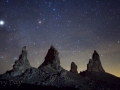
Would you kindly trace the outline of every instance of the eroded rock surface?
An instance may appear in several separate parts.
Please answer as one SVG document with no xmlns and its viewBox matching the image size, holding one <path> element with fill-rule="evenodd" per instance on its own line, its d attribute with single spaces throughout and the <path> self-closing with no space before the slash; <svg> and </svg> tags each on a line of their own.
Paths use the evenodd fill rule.
<svg viewBox="0 0 120 90">
<path fill-rule="evenodd" d="M 105 71 L 102 66 L 99 55 L 96 50 L 95 50 L 92 56 L 92 59 L 90 59 L 88 64 L 87 65 L 87 71 L 90 72 L 105 72 Z"/>
<path fill-rule="evenodd" d="M 31 66 L 27 58 L 27 53 L 26 46 L 24 46 L 18 60 L 16 60 L 13 66 L 13 69 L 9 71 L 8 71 L 5 73 L 11 76 L 18 76 L 25 72 L 27 69 L 31 68 Z"/>
<path fill-rule="evenodd" d="M 13 69 L 9 71 L 8 71 L 0 76 L 0 81 L 3 80 L 11 81 L 12 79 L 12 82 L 21 82 L 23 85 L 24 88 L 24 84 L 28 85 L 27 89 L 31 89 L 31 87 L 31 86 L 36 85 L 32 89 L 36 89 L 37 85 L 38 86 L 38 90 L 45 90 L 45 88 L 41 89 L 39 86 L 49 87 L 48 86 L 54 87 L 56 87 L 60 90 L 64 87 L 63 90 L 71 90 L 72 87 L 73 89 L 73 90 L 77 89 L 78 90 L 118 90 L 119 87 L 120 89 L 120 78 L 113 76 L 105 72 L 106 73 L 101 73 L 99 72 L 104 72 L 104 70 L 102 67 L 100 60 L 99 54 L 95 51 L 94 52 L 92 58 L 89 62 L 87 66 L 87 70 L 79 74 L 74 74 L 77 73 L 77 66 L 73 61 L 71 64 L 71 69 L 72 70 L 68 71 L 64 69 L 60 66 L 60 60 L 58 54 L 59 54 L 57 50 L 52 46 L 49 49 L 44 61 L 40 66 L 41 67 L 37 68 L 31 67 L 29 62 L 27 59 L 27 52 L 26 47 L 27 46 L 23 47 L 21 55 L 20 55 L 18 60 L 14 62 Z M 68 87 L 71 89 L 66 89 L 64 88 Z M 20 85 L 19 88 L 21 87 Z M 49 89 L 51 88 L 47 88 Z"/>
</svg>

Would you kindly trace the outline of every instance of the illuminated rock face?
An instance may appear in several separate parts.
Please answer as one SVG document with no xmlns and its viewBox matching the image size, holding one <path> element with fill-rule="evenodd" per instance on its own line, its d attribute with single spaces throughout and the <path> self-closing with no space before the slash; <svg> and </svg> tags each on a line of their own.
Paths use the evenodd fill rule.
<svg viewBox="0 0 120 90">
<path fill-rule="evenodd" d="M 77 67 L 77 65 L 73 62 L 72 61 L 71 66 L 70 72 L 78 74 Z"/>
<path fill-rule="evenodd" d="M 88 64 L 87 65 L 87 71 L 90 72 L 105 72 L 105 71 L 102 66 L 99 55 L 96 50 L 95 50 L 92 56 L 92 59 L 90 59 Z"/>
<path fill-rule="evenodd" d="M 27 53 L 26 46 L 24 46 L 22 50 L 22 53 L 20 55 L 18 60 L 16 60 L 13 66 L 13 68 L 10 72 L 11 77 L 12 76 L 16 76 L 20 75 L 26 71 L 27 69 L 31 68 L 31 66 L 27 58 Z"/>
<path fill-rule="evenodd" d="M 44 62 L 38 67 L 40 68 L 48 65 L 52 67 L 54 69 L 60 71 L 62 69 L 60 65 L 60 59 L 58 55 L 59 55 L 59 52 L 53 47 L 55 46 L 51 46 L 49 50 L 48 51 L 47 56 L 46 54 Z"/>
</svg>

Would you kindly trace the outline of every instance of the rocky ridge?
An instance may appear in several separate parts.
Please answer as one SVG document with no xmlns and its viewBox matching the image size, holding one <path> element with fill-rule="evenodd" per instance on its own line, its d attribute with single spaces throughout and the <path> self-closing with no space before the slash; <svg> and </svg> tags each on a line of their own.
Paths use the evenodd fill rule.
<svg viewBox="0 0 120 90">
<path fill-rule="evenodd" d="M 29 89 L 29 85 L 45 86 L 46 87 L 50 86 L 59 88 L 64 87 L 72 87 L 73 89 L 86 90 L 110 90 L 117 90 L 117 88 L 120 88 L 120 78 L 118 78 L 110 74 L 106 73 L 102 66 L 99 55 L 97 52 L 98 51 L 94 51 L 92 58 L 87 65 L 87 70 L 84 71 L 78 74 L 77 69 L 77 65 L 73 62 L 71 63 L 71 67 L 70 71 L 68 71 L 62 68 L 60 64 L 59 52 L 56 50 L 54 46 L 51 46 L 47 53 L 47 54 L 43 63 L 37 68 L 31 67 L 31 66 L 27 58 L 27 53 L 26 46 L 24 46 L 18 60 L 14 62 L 13 69 L 9 71 L 8 71 L 0 76 L 0 80 L 11 80 L 17 82 L 21 82 L 24 84 L 29 84 L 28 87 Z M 114 85 L 113 87 L 111 86 Z M 69 89 L 64 89 L 67 90 Z"/>
<path fill-rule="evenodd" d="M 37 85 L 49 86 L 62 87 L 74 85 L 74 87 L 79 80 L 76 78 L 77 79 L 73 79 L 69 76 L 71 75 L 72 76 L 73 75 L 74 77 L 74 74 L 68 73 L 70 72 L 66 70 L 61 67 L 60 65 L 59 52 L 53 47 L 55 46 L 51 46 L 50 49 L 49 49 L 44 61 L 38 68 L 31 67 L 28 60 L 27 59 L 27 53 L 26 46 L 24 46 L 22 50 L 22 52 L 19 58 L 15 63 L 12 70 L 8 71 L 0 76 L 0 79 L 11 80 L 15 81 L 19 81 L 23 83 Z M 76 77 L 80 77 L 79 75 Z"/>
</svg>

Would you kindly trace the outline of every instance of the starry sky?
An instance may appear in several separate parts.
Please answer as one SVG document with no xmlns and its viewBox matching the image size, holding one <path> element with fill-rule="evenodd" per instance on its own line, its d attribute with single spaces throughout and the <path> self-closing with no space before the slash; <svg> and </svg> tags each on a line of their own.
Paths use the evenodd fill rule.
<svg viewBox="0 0 120 90">
<path fill-rule="evenodd" d="M 70 65 L 72 61 L 76 63 L 78 67 L 78 72 L 86 70 L 88 62 L 92 55 L 95 49 L 99 54 L 102 65 L 106 72 L 110 73 L 119 77 L 120 77 L 120 0 L 0 0 L 0 74 L 1 74 L 11 69 L 14 63 L 18 58 L 21 52 L 23 46 L 27 46 L 28 55 L 28 59 L 33 67 L 38 67 L 42 63 L 47 52 L 52 44 L 58 50 L 61 64 L 61 66 L 67 70 L 70 70 Z"/>
</svg>

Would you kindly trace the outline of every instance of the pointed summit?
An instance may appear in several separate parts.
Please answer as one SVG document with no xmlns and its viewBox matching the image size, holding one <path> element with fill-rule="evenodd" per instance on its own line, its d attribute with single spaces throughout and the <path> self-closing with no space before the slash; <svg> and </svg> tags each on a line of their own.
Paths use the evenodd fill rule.
<svg viewBox="0 0 120 90">
<path fill-rule="evenodd" d="M 58 55 L 59 55 L 59 53 L 52 44 L 50 48 L 48 51 L 47 55 L 45 56 L 45 60 L 44 61 L 39 67 L 39 68 L 43 67 L 47 65 L 49 65 L 56 70 L 58 70 L 60 67 L 60 59 Z"/>
<path fill-rule="evenodd" d="M 22 49 L 22 51 L 19 57 L 19 60 L 22 62 L 26 61 L 24 60 L 27 59 L 27 55 L 28 53 L 26 49 L 26 47 L 25 45 Z"/>
<path fill-rule="evenodd" d="M 92 56 L 92 59 L 90 59 L 88 64 L 87 65 L 87 71 L 94 72 L 105 72 L 102 66 L 99 55 L 95 49 L 94 52 Z"/>
<path fill-rule="evenodd" d="M 70 72 L 77 74 L 78 74 L 77 67 L 77 65 L 73 62 L 72 61 L 71 66 Z"/>
<path fill-rule="evenodd" d="M 95 49 L 94 52 L 92 56 L 92 59 L 100 59 L 99 55 Z"/>
<path fill-rule="evenodd" d="M 52 44 L 50 48 L 54 48 L 54 46 Z"/>
<path fill-rule="evenodd" d="M 20 75 L 26 71 L 26 69 L 31 68 L 31 66 L 27 58 L 27 53 L 26 46 L 24 46 L 18 60 L 16 60 L 13 66 L 13 69 L 10 71 L 9 72 L 11 76 L 16 76 Z"/>
</svg>

